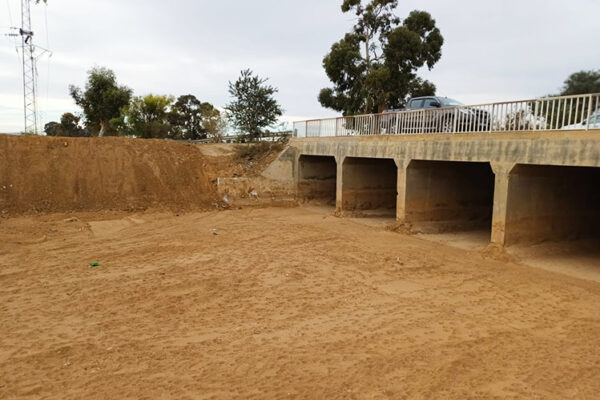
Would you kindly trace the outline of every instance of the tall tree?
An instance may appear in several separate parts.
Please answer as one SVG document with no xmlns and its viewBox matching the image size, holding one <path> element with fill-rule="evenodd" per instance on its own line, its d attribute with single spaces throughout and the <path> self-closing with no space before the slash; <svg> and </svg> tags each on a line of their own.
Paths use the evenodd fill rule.
<svg viewBox="0 0 600 400">
<path fill-rule="evenodd" d="M 142 138 L 168 138 L 171 134 L 171 125 L 169 121 L 169 116 L 174 99 L 172 96 L 158 95 L 149 95 L 142 97 L 136 97 L 131 100 L 130 104 L 122 108 L 120 118 L 116 118 L 111 121 L 113 128 L 127 135 Z"/>
<path fill-rule="evenodd" d="M 211 116 L 205 119 L 203 124 L 206 130 L 207 138 L 214 142 L 221 142 L 223 136 L 227 134 L 228 126 L 228 122 L 227 117 L 215 109 Z"/>
<path fill-rule="evenodd" d="M 322 89 L 319 95 L 319 101 L 325 107 L 342 112 L 346 115 L 361 113 L 378 112 L 388 108 L 397 108 L 404 105 L 408 97 L 435 94 L 435 86 L 430 82 L 422 80 L 415 74 L 418 69 L 426 65 L 431 70 L 441 57 L 443 38 L 430 14 L 423 11 L 412 11 L 403 22 L 393 13 L 398 4 L 398 0 L 370 0 L 365 4 L 360 0 L 343 0 L 342 12 L 347 13 L 353 11 L 357 20 L 352 32 L 346 34 L 342 40 L 332 45 L 331 50 L 324 58 L 323 66 L 334 87 Z"/>
<path fill-rule="evenodd" d="M 56 122 L 50 122 L 45 125 L 44 130 L 47 136 L 79 137 L 85 137 L 89 136 L 88 131 L 80 125 L 81 117 L 71 113 L 64 113 L 61 117 L 60 123 Z"/>
<path fill-rule="evenodd" d="M 62 136 L 61 124 L 57 122 L 53 121 L 46 123 L 44 127 L 44 132 L 45 132 L 47 136 Z"/>
<path fill-rule="evenodd" d="M 187 140 L 192 140 L 205 139 L 211 128 L 214 133 L 215 122 L 220 118 L 220 112 L 211 104 L 207 102 L 202 102 L 192 95 L 184 95 L 179 97 L 173 106 L 170 116 L 170 121 L 173 128 L 173 138 Z"/>
<path fill-rule="evenodd" d="M 284 112 L 274 97 L 279 90 L 265 83 L 269 80 L 255 76 L 251 70 L 247 69 L 242 71 L 240 76 L 235 83 L 229 82 L 229 92 L 233 99 L 225 108 L 234 127 L 243 134 L 248 135 L 251 140 L 256 140 L 262 135 L 264 128 L 273 125 Z"/>
<path fill-rule="evenodd" d="M 81 127 L 80 123 L 81 119 L 80 117 L 71 113 L 64 113 L 61 118 L 61 127 L 63 132 L 63 136 L 74 137 L 83 137 L 87 136 L 87 131 Z"/>
<path fill-rule="evenodd" d="M 571 74 L 565 81 L 560 95 L 574 95 L 581 94 L 600 93 L 600 70 L 595 71 L 581 71 Z"/>
<path fill-rule="evenodd" d="M 202 118 L 202 125 L 204 132 L 205 137 L 209 137 L 213 138 L 223 134 L 226 127 L 226 122 L 223 116 L 219 110 L 215 108 L 212 104 L 204 102 L 201 106 L 200 111 Z"/>
<path fill-rule="evenodd" d="M 200 111 L 202 104 L 196 97 L 190 94 L 191 95 L 184 95 L 179 97 L 173 106 L 169 118 L 171 124 L 173 128 L 173 138 L 180 139 L 192 140 L 205 138 L 205 131 L 202 125 L 202 118 Z"/>
<path fill-rule="evenodd" d="M 98 136 L 113 135 L 118 133 L 110 129 L 110 123 L 111 119 L 119 117 L 121 108 L 129 104 L 132 94 L 132 90 L 125 86 L 118 85 L 115 74 L 112 70 L 101 67 L 95 67 L 88 72 L 88 79 L 83 90 L 71 84 L 69 88 L 70 93 L 76 104 L 82 108 L 87 126 L 90 130 L 95 132 L 99 129 Z"/>
</svg>

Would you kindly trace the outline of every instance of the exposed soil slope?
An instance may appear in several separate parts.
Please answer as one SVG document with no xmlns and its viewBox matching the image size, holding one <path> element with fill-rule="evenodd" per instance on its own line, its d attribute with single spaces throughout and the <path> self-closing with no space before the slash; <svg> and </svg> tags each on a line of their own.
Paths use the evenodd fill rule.
<svg viewBox="0 0 600 400">
<path fill-rule="evenodd" d="M 279 154 L 284 148 L 283 144 L 276 142 L 260 142 L 262 143 L 242 144 L 198 144 L 197 147 L 202 153 L 211 163 L 215 167 L 212 171 L 216 174 L 213 178 L 222 177 L 257 177 L 277 158 Z"/>
<path fill-rule="evenodd" d="M 150 207 L 165 207 L 175 209 L 209 208 L 216 197 L 215 186 L 210 182 L 211 166 L 196 146 L 160 140 L 143 140 L 120 138 L 60 138 L 0 135 L 0 211 L 3 215 L 32 212 L 50 212 L 76 210 L 123 210 L 144 209 Z"/>
</svg>

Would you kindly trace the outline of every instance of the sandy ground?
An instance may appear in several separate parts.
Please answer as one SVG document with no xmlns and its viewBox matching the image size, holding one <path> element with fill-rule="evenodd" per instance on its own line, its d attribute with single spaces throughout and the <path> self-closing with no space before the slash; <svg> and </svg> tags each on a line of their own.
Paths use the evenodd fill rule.
<svg viewBox="0 0 600 400">
<path fill-rule="evenodd" d="M 532 267 L 559 273 L 586 280 L 594 281 L 600 284 L 600 243 L 598 239 L 555 242 L 545 242 L 533 244 L 523 244 L 512 246 L 506 249 L 504 256 L 512 261 Z M 452 232 L 433 234 L 419 234 L 415 236 L 466 250 L 485 251 L 490 242 L 490 230 L 480 230 L 461 232 Z"/>
<path fill-rule="evenodd" d="M 134 214 L 112 213 L 64 214 L 0 219 L 0 398 L 103 398 L 278 399 L 597 399 L 600 387 L 600 283 L 486 258 L 482 252 L 454 247 L 385 230 L 384 226 L 337 218 L 309 208 L 257 209 L 175 215 L 155 212 Z"/>
</svg>

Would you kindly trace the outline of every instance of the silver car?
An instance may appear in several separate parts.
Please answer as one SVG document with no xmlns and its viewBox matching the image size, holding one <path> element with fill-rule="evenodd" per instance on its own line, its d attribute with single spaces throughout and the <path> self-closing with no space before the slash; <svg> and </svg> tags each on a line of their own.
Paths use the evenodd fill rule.
<svg viewBox="0 0 600 400">
<path fill-rule="evenodd" d="M 596 129 L 600 129 L 600 109 L 592 113 L 588 120 L 584 120 L 580 123 L 563 126 L 560 130 L 575 130 Z"/>
</svg>

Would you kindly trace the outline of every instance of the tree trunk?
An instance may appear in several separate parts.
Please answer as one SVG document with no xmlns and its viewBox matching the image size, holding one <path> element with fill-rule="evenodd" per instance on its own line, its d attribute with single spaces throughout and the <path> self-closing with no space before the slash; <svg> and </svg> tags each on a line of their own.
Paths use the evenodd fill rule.
<svg viewBox="0 0 600 400">
<path fill-rule="evenodd" d="M 106 128 L 107 122 L 103 121 L 100 121 L 100 126 L 99 137 L 103 137 L 104 136 L 106 132 Z"/>
</svg>

